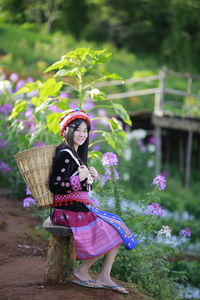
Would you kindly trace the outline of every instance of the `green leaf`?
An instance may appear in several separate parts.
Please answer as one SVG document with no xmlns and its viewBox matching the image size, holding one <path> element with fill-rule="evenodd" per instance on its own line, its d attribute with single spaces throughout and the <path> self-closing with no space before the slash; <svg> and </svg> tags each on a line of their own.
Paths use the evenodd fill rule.
<svg viewBox="0 0 200 300">
<path fill-rule="evenodd" d="M 34 131 L 31 136 L 29 142 L 29 144 L 32 144 L 40 134 L 42 131 L 43 126 L 38 124 L 37 124 L 34 130 Z"/>
<path fill-rule="evenodd" d="M 91 90 L 86 93 L 91 97 L 91 99 L 95 100 L 94 99 L 98 101 L 102 101 L 106 99 L 106 94 L 98 89 L 96 88 L 92 88 Z"/>
<path fill-rule="evenodd" d="M 12 113 L 9 119 L 11 120 L 17 117 L 20 113 L 24 111 L 27 105 L 27 102 L 26 101 L 22 99 L 18 99 L 15 104 L 13 108 Z"/>
<path fill-rule="evenodd" d="M 31 99 L 31 103 L 36 107 L 40 105 L 40 99 L 38 97 L 34 97 Z"/>
<path fill-rule="evenodd" d="M 104 73 L 103 74 L 103 80 L 106 79 L 110 79 L 124 81 L 124 78 L 119 75 L 115 73 L 111 73 L 108 72 Z"/>
<path fill-rule="evenodd" d="M 112 119 L 108 119 L 109 124 L 112 131 L 121 130 L 122 130 L 122 128 L 118 120 L 117 119 L 113 117 Z"/>
<path fill-rule="evenodd" d="M 48 115 L 47 115 L 46 119 L 47 121 L 47 125 L 50 131 L 51 131 L 56 134 L 58 134 L 60 130 L 59 127 L 59 121 L 60 119 L 63 115 L 63 113 L 52 113 Z"/>
<path fill-rule="evenodd" d="M 93 158 L 91 159 L 98 159 L 96 158 L 101 159 L 102 159 L 102 155 L 103 156 L 101 152 L 97 151 L 89 151 L 88 154 L 89 159 Z"/>
<path fill-rule="evenodd" d="M 44 102 L 48 97 L 53 96 L 57 96 L 58 92 L 59 92 L 63 85 L 63 83 L 61 82 L 56 82 L 56 80 L 52 78 L 51 78 L 46 81 L 45 81 L 39 91 L 40 104 Z"/>
<path fill-rule="evenodd" d="M 109 132 L 104 132 L 103 135 L 105 138 L 107 142 L 114 150 L 118 155 L 123 156 L 124 150 L 127 147 L 125 141 L 126 143 L 126 140 L 124 136 L 126 134 L 122 131 L 117 131 L 119 132 L 115 132 L 107 133 Z"/>
<path fill-rule="evenodd" d="M 89 53 L 91 53 L 91 51 L 93 51 L 88 48 L 78 48 L 76 49 L 72 51 L 71 51 L 65 55 L 66 58 L 70 58 L 73 59 L 69 61 L 74 62 L 73 58 L 74 59 L 76 59 L 83 62 L 84 61 L 85 61 Z"/>
<path fill-rule="evenodd" d="M 132 122 L 125 108 L 120 104 L 118 104 L 114 103 L 113 106 L 115 111 L 118 116 L 120 116 L 123 121 L 127 124 L 131 126 L 132 124 Z"/>
<path fill-rule="evenodd" d="M 60 102 L 56 102 L 55 105 L 59 108 L 64 111 L 69 109 L 69 107 L 68 103 L 70 99 L 68 98 L 60 98 L 62 99 L 58 101 Z"/>
<path fill-rule="evenodd" d="M 112 53 L 108 53 L 104 52 L 107 50 L 103 49 L 105 50 L 101 50 L 91 51 L 90 57 L 92 58 L 92 63 L 95 64 L 102 64 L 106 63 L 110 61 L 112 57 Z"/>
<path fill-rule="evenodd" d="M 61 69 L 66 66 L 70 65 L 70 64 L 69 60 L 64 57 L 63 60 L 61 57 L 61 60 L 56 62 L 52 65 L 47 68 L 44 72 L 45 73 L 58 69 Z"/>
<path fill-rule="evenodd" d="M 66 76 L 67 69 L 62 69 L 57 72 L 56 73 L 54 76 L 54 77 L 58 77 L 61 76 L 59 77 Z"/>
<path fill-rule="evenodd" d="M 42 110 L 45 110 L 49 107 L 55 103 L 55 99 L 53 98 L 49 98 L 40 105 L 36 107 L 35 111 L 36 113 Z"/>
<path fill-rule="evenodd" d="M 41 83 L 40 81 L 36 81 L 36 82 L 27 83 L 19 90 L 15 93 L 17 95 L 23 93 L 28 93 L 33 91 L 37 89 L 39 88 L 37 87 L 39 87 Z"/>
</svg>

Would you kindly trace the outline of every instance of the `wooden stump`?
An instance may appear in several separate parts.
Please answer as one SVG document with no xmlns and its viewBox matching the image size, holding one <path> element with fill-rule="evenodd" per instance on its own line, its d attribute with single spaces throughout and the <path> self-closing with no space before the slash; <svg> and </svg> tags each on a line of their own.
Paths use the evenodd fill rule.
<svg viewBox="0 0 200 300">
<path fill-rule="evenodd" d="M 72 234 L 68 236 L 61 236 L 51 235 L 49 242 L 47 256 L 45 264 L 45 268 L 44 281 L 47 284 L 54 284 L 61 283 L 66 281 L 66 277 L 70 275 L 72 271 L 74 262 L 76 257 L 75 258 L 75 253 L 73 243 L 73 236 Z"/>
</svg>

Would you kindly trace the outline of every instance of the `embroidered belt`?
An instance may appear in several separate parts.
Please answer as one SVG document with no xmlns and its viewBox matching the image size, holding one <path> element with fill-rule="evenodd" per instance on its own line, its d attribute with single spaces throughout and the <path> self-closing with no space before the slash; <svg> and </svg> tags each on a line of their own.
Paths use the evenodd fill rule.
<svg viewBox="0 0 200 300">
<path fill-rule="evenodd" d="M 55 194 L 54 197 L 54 204 L 51 206 L 54 207 L 60 206 L 64 204 L 66 205 L 73 204 L 73 202 L 82 202 L 86 204 L 91 204 L 91 203 L 88 199 L 88 192 L 79 191 L 77 192 L 71 192 L 73 193 L 63 195 L 59 194 Z"/>
</svg>

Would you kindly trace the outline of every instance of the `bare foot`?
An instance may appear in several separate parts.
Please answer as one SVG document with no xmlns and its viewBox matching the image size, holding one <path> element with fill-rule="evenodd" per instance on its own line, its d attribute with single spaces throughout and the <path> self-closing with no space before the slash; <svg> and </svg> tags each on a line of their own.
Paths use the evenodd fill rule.
<svg viewBox="0 0 200 300">
<path fill-rule="evenodd" d="M 128 294 L 128 291 L 122 286 L 118 285 L 114 282 L 113 282 L 111 278 L 107 278 L 99 276 L 96 280 L 96 284 L 101 285 L 105 288 L 107 289 L 111 289 L 123 294 Z"/>
<path fill-rule="evenodd" d="M 82 281 L 91 280 L 92 280 L 91 276 L 89 275 L 88 271 L 82 270 L 81 267 L 82 266 L 75 268 L 73 272 L 73 275 L 78 279 Z"/>
</svg>

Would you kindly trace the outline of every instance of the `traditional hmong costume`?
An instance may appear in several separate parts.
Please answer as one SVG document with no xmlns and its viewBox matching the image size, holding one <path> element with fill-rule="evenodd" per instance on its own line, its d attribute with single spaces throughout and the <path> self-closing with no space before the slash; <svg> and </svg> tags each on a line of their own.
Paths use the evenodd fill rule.
<svg viewBox="0 0 200 300">
<path fill-rule="evenodd" d="M 88 199 L 88 193 L 90 186 L 86 179 L 80 182 L 78 174 L 78 165 L 71 152 L 65 142 L 60 145 L 57 148 L 53 163 L 52 171 L 49 183 L 50 189 L 54 194 L 54 211 L 52 217 L 52 224 L 70 227 L 73 233 L 76 253 L 77 258 L 81 260 L 87 259 L 104 254 L 121 243 L 124 242 L 126 249 L 132 249 L 137 245 L 138 241 L 126 226 L 119 216 L 109 213 L 92 207 L 90 202 Z"/>
</svg>

